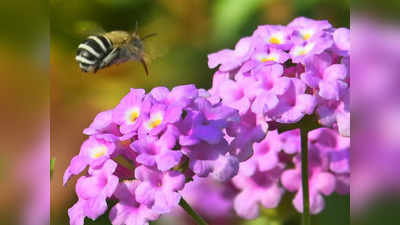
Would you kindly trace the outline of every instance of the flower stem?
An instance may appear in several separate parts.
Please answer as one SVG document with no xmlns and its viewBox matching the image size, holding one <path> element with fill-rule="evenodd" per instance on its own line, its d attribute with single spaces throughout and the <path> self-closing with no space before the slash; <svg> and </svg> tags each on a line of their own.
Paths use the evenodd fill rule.
<svg viewBox="0 0 400 225">
<path fill-rule="evenodd" d="M 207 225 L 207 222 L 191 208 L 191 206 L 185 201 L 183 197 L 181 197 L 181 199 L 179 203 L 180 206 L 195 220 L 198 225 Z"/>
<path fill-rule="evenodd" d="M 54 156 L 50 161 L 50 179 L 52 179 L 53 175 L 54 168 L 56 159 Z"/>
<path fill-rule="evenodd" d="M 303 207 L 302 224 L 305 225 L 311 225 L 310 208 L 309 198 L 308 167 L 308 142 L 307 137 L 308 131 L 307 127 L 300 127 L 301 135 L 301 167 L 302 173 L 301 171 L 302 177 L 303 203 Z"/>
</svg>

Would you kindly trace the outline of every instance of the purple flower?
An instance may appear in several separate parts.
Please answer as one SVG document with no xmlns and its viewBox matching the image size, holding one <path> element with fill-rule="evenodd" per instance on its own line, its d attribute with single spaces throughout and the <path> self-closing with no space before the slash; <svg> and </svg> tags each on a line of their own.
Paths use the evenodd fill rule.
<svg viewBox="0 0 400 225">
<path fill-rule="evenodd" d="M 279 49 L 273 48 L 268 48 L 266 49 L 257 49 L 253 54 L 250 60 L 245 63 L 244 63 L 239 72 L 244 73 L 253 70 L 253 72 L 258 70 L 264 66 L 273 64 L 277 63 L 282 64 L 286 62 L 289 58 L 289 55 L 284 51 Z"/>
<path fill-rule="evenodd" d="M 308 136 L 309 142 L 309 178 L 310 200 L 310 207 L 311 213 L 316 214 L 322 211 L 324 207 L 324 202 L 323 195 L 328 196 L 336 190 L 342 191 L 346 189 L 345 177 L 349 174 L 349 138 L 342 137 L 334 130 L 326 128 L 320 128 L 309 132 Z M 301 163 L 299 155 L 294 158 L 294 161 L 296 168 L 287 170 L 282 174 L 281 181 L 283 186 L 289 191 L 298 191 L 293 201 L 294 205 L 298 211 L 302 212 L 303 208 L 302 203 L 301 170 Z M 338 182 L 340 185 L 338 190 L 336 184 L 337 177 L 340 177 L 341 182 Z"/>
<path fill-rule="evenodd" d="M 335 189 L 335 177 L 331 173 L 323 172 L 313 174 L 309 182 L 310 186 L 310 212 L 313 214 L 317 214 L 321 212 L 324 208 L 325 204 L 323 197 L 323 195 L 330 195 Z M 295 197 L 293 201 L 294 206 L 299 212 L 303 212 L 303 204 L 302 189 L 300 188 Z"/>
<path fill-rule="evenodd" d="M 187 146 L 182 146 L 182 152 L 190 158 L 189 165 L 190 169 L 199 177 L 205 177 L 211 174 L 216 178 L 222 180 L 226 180 L 231 178 L 237 174 L 239 166 L 239 161 L 233 156 L 229 154 L 229 147 L 227 142 L 223 139 L 220 143 L 213 145 L 207 143 L 203 141 L 200 142 L 195 145 Z"/>
<path fill-rule="evenodd" d="M 120 104 L 114 109 L 112 117 L 114 122 L 120 126 L 120 131 L 124 134 L 136 131 L 141 124 L 143 116 L 147 113 L 149 109 L 147 104 L 142 104 L 145 93 L 144 89 L 131 89 L 129 93 L 125 97 L 121 99 Z"/>
<path fill-rule="evenodd" d="M 282 91 L 286 89 L 285 84 L 286 86 L 285 80 L 281 80 L 283 73 L 283 66 L 278 64 L 274 64 L 276 65 L 266 66 L 262 68 L 257 72 L 256 76 L 258 80 L 257 84 L 255 88 L 257 94 L 251 108 L 253 112 L 259 114 L 263 114 L 272 109 L 278 104 L 279 100 L 277 96 L 278 94 L 282 94 Z"/>
<path fill-rule="evenodd" d="M 168 125 L 176 122 L 181 119 L 181 116 L 183 108 L 177 104 L 168 105 L 164 103 L 159 103 L 155 101 L 150 97 L 148 101 L 152 102 L 152 105 L 149 114 L 144 116 L 143 119 L 142 125 L 139 130 L 139 135 L 157 135 L 164 131 Z M 148 100 L 146 98 L 145 102 Z"/>
<path fill-rule="evenodd" d="M 136 196 L 135 192 L 140 184 L 140 182 L 136 180 L 126 181 L 120 183 L 115 191 L 114 195 L 119 201 L 111 210 L 109 215 L 111 223 L 114 225 L 148 225 L 149 221 L 153 221 L 159 218 L 159 214 L 156 213 L 145 205 L 138 202 Z"/>
<path fill-rule="evenodd" d="M 216 219 L 220 218 L 224 218 L 232 216 L 233 204 L 233 198 L 235 194 L 235 191 L 233 187 L 229 185 L 225 185 L 210 178 L 203 178 L 196 176 L 194 176 L 192 181 L 186 184 L 184 189 L 180 192 L 185 199 L 200 215 L 205 216 Z"/>
<path fill-rule="evenodd" d="M 342 52 L 343 55 L 349 55 L 350 51 L 350 30 L 346 28 L 339 28 L 334 31 L 333 36 L 334 42 L 337 49 Z"/>
<path fill-rule="evenodd" d="M 253 219 L 259 216 L 259 204 L 266 208 L 273 208 L 277 207 L 284 192 L 283 188 L 280 188 L 278 184 L 280 175 L 282 173 L 282 169 L 278 167 L 273 169 L 265 172 L 257 171 L 251 176 L 246 175 L 241 173 L 232 179 L 233 183 L 241 192 L 235 197 L 234 202 L 234 208 L 237 214 L 242 217 L 246 219 Z"/>
<path fill-rule="evenodd" d="M 152 136 L 144 136 L 137 140 L 131 144 L 131 148 L 140 154 L 136 157 L 136 161 L 144 165 L 149 166 L 155 166 L 162 171 L 166 171 L 177 165 L 180 161 L 182 154 L 180 151 L 174 151 L 173 149 L 176 143 L 177 139 L 176 134 L 172 131 L 167 131 L 159 138 Z"/>
<path fill-rule="evenodd" d="M 229 152 L 234 155 L 242 162 L 250 158 L 253 154 L 253 145 L 255 142 L 259 142 L 264 139 L 268 129 L 268 124 L 264 121 L 262 117 L 250 111 L 249 110 L 246 114 L 242 115 L 240 121 L 232 124 L 225 130 L 229 137 L 226 137 L 230 143 L 230 148 Z"/>
<path fill-rule="evenodd" d="M 294 123 L 299 121 L 306 114 L 312 114 L 317 103 L 315 97 L 311 95 L 305 93 L 306 87 L 304 83 L 300 80 L 296 78 L 287 78 L 285 77 L 280 80 L 285 83 L 283 83 L 283 93 L 278 96 L 279 102 L 274 108 L 267 112 L 268 117 L 278 122 L 283 123 Z"/>
<path fill-rule="evenodd" d="M 117 124 L 114 123 L 112 119 L 113 110 L 106 110 L 108 111 L 101 112 L 98 114 L 88 128 L 84 129 L 83 133 L 87 135 L 104 134 L 112 134 L 119 135 Z"/>
<path fill-rule="evenodd" d="M 229 106 L 238 110 L 240 114 L 245 114 L 250 107 L 251 103 L 251 99 L 254 97 L 251 92 L 247 91 L 247 89 L 255 84 L 255 80 L 250 78 L 245 79 L 241 79 L 240 81 L 227 80 L 222 83 L 219 88 L 219 92 L 221 96 L 223 104 Z"/>
<path fill-rule="evenodd" d="M 252 176 L 257 170 L 263 172 L 270 170 L 274 168 L 278 165 L 279 161 L 278 154 L 282 148 L 282 143 L 280 137 L 276 129 L 268 132 L 264 140 L 259 143 L 253 143 L 254 152 L 253 156 L 248 160 L 242 163 L 241 164 L 241 169 L 242 173 L 244 173 L 248 176 Z"/>
<path fill-rule="evenodd" d="M 320 54 L 333 45 L 332 35 L 327 31 L 332 27 L 328 21 L 319 21 L 306 18 L 300 17 L 293 20 L 288 26 L 291 29 L 293 29 L 293 34 L 292 39 L 295 44 L 291 50 L 290 49 L 290 54 L 294 63 L 304 63 L 304 60 L 313 55 Z"/>
<path fill-rule="evenodd" d="M 79 198 L 78 202 L 72 207 L 68 211 L 71 223 L 75 225 L 83 225 L 84 217 L 86 216 L 94 220 L 104 213 L 107 209 L 106 199 L 112 196 L 114 192 L 117 187 L 119 181 L 118 177 L 113 174 L 117 166 L 117 164 L 111 160 L 108 160 L 103 166 L 102 168 L 95 170 L 91 170 L 91 176 L 87 177 L 85 176 L 78 179 L 76 186 L 76 191 Z"/>
<path fill-rule="evenodd" d="M 256 30 L 254 31 L 253 36 L 261 39 L 262 43 L 269 46 L 285 50 L 289 50 L 292 45 L 291 41 L 290 40 L 291 30 L 284 26 L 280 25 L 261 25 L 263 26 L 258 26 Z"/>
<path fill-rule="evenodd" d="M 221 99 L 220 96 L 220 84 L 221 84 L 227 80 L 229 80 L 230 74 L 229 72 L 225 72 L 217 71 L 213 76 L 212 88 L 208 90 L 208 93 L 211 95 L 207 98 L 212 104 L 216 104 L 219 103 Z"/>
<path fill-rule="evenodd" d="M 161 214 L 170 212 L 173 208 L 177 206 L 180 200 L 181 196 L 177 191 L 182 190 L 184 186 L 185 182 L 185 176 L 177 171 L 170 171 L 163 173 L 159 171 L 154 168 L 143 166 L 139 166 L 135 171 L 135 177 L 142 182 L 140 183 L 135 190 L 136 200 L 150 208 L 155 212 Z"/>
<path fill-rule="evenodd" d="M 281 133 L 280 136 L 279 134 L 282 145 L 282 148 L 285 153 L 290 154 L 299 153 L 301 150 L 301 146 L 300 129 L 293 129 L 295 130 L 291 130 Z"/>
<path fill-rule="evenodd" d="M 346 66 L 342 64 L 332 64 L 333 60 L 331 56 L 327 54 L 323 54 L 306 59 L 306 68 L 305 72 L 301 76 L 302 80 L 310 87 L 319 89 L 319 95 L 323 98 L 330 100 L 339 100 L 344 94 L 346 89 L 348 89 L 348 85 L 346 81 L 347 77 L 348 70 Z"/>
<path fill-rule="evenodd" d="M 200 143 L 200 141 L 204 141 L 210 144 L 216 144 L 220 142 L 223 136 L 222 129 L 227 125 L 222 121 L 215 121 L 217 120 L 211 121 L 207 120 L 204 114 L 200 112 L 196 111 L 187 110 L 185 118 L 181 122 L 177 124 L 178 128 L 180 131 L 179 143 L 184 146 L 193 145 Z"/>
<path fill-rule="evenodd" d="M 332 173 L 322 171 L 315 168 L 309 173 L 309 183 L 310 205 L 310 212 L 313 214 L 317 214 L 323 210 L 324 206 L 324 200 L 322 195 L 330 195 L 335 189 L 335 177 Z M 295 167 L 299 169 L 291 169 L 287 170 L 282 174 L 281 181 L 283 186 L 289 191 L 297 191 L 296 195 L 293 201 L 294 206 L 299 212 L 303 212 L 303 201 L 302 196 L 301 177 L 301 173 L 300 168 Z"/>
<path fill-rule="evenodd" d="M 330 23 L 326 20 L 315 20 L 303 17 L 298 17 L 288 24 L 288 27 L 294 30 L 294 34 L 295 36 L 299 36 L 302 40 L 306 41 L 311 40 L 319 35 L 324 31 L 332 27 Z"/>
<path fill-rule="evenodd" d="M 70 164 L 66 171 L 65 171 L 63 180 L 64 186 L 72 175 L 76 175 L 83 171 L 86 167 L 88 165 L 93 168 L 95 168 L 103 165 L 104 162 L 108 160 L 113 153 L 116 147 L 114 143 L 110 142 L 90 136 L 82 145 L 79 155 L 76 156 L 72 159 Z"/>
<path fill-rule="evenodd" d="M 340 134 L 343 136 L 349 137 L 350 135 L 350 94 L 348 88 L 340 101 L 333 100 L 326 100 L 321 98 L 317 98 L 319 103 L 316 111 L 319 117 L 319 123 L 325 126 L 331 127 L 336 124 L 338 126 Z"/>
<path fill-rule="evenodd" d="M 332 27 L 328 22 L 299 17 L 286 26 L 260 25 L 252 36 L 240 39 L 233 50 L 227 49 L 208 55 L 208 67 L 218 68 L 213 77 L 213 85 L 210 90 L 198 89 L 193 85 L 178 86 L 170 90 L 165 87 L 155 87 L 147 95 L 143 89 L 131 89 L 115 108 L 99 113 L 84 133 L 90 136 L 82 145 L 80 153 L 72 159 L 64 175 L 64 185 L 72 175 L 80 174 L 89 164 L 88 175 L 79 178 L 76 189 L 79 200 L 69 211 L 72 225 L 83 225 L 85 217 L 95 219 L 107 210 L 107 199 L 113 197 L 120 201 L 111 209 L 110 218 L 113 224 L 146 225 L 155 220 L 162 214 L 169 212 L 178 205 L 181 198 L 179 191 L 184 189 L 186 178 L 195 177 L 190 186 L 210 178 L 225 182 L 225 187 L 207 195 L 215 197 L 216 207 L 219 201 L 224 210 L 232 208 L 243 218 L 252 219 L 259 215 L 259 204 L 266 208 L 277 207 L 285 190 L 296 193 L 293 203 L 297 211 L 302 211 L 301 157 L 300 129 L 291 130 L 279 134 L 275 126 L 281 123 L 292 124 L 301 120 L 305 114 L 318 116 L 319 123 L 325 127 L 309 132 L 309 176 L 311 213 L 319 213 L 324 207 L 324 197 L 334 192 L 345 194 L 349 191 L 350 170 L 349 159 L 350 112 L 349 108 L 350 66 L 350 54 L 349 29 Z M 132 166 L 122 165 L 120 158 L 127 160 Z M 229 189 L 229 198 L 221 196 Z M 121 164 L 112 161 L 116 156 Z M 185 169 L 182 173 L 173 168 Z"/>
<path fill-rule="evenodd" d="M 301 42 L 297 44 L 291 49 L 289 53 L 291 56 L 292 61 L 295 63 L 300 63 L 304 64 L 306 60 L 314 55 L 316 55 L 320 54 L 333 45 L 333 41 L 331 36 L 326 33 L 322 33 L 324 34 L 318 37 L 319 38 L 312 39 L 308 41 Z"/>
<path fill-rule="evenodd" d="M 242 65 L 242 63 L 249 59 L 251 54 L 254 50 L 254 45 L 252 37 L 245 37 L 240 40 L 235 47 L 235 50 L 231 50 L 227 49 L 219 51 L 219 52 L 208 55 L 208 64 L 209 68 L 214 68 L 220 65 L 219 70 L 222 71 L 229 71 L 237 68 Z"/>
<path fill-rule="evenodd" d="M 350 173 L 350 138 L 341 136 L 338 132 L 332 129 L 326 128 L 321 128 L 309 132 L 309 142 L 313 143 L 312 145 L 319 149 L 321 152 L 326 153 L 330 160 L 329 166 L 330 170 L 336 173 Z"/>
</svg>

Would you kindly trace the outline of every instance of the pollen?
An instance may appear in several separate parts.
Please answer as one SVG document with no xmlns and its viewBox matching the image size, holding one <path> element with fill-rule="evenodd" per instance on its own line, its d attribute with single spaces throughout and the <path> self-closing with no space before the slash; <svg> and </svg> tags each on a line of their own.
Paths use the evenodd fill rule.
<svg viewBox="0 0 400 225">
<path fill-rule="evenodd" d="M 156 120 L 152 121 L 151 126 L 150 124 L 151 128 L 154 128 L 161 124 L 162 120 L 160 119 L 154 119 Z"/>
<path fill-rule="evenodd" d="M 147 121 L 146 125 L 149 130 L 153 129 L 157 127 L 162 123 L 163 119 L 162 115 L 158 114 L 154 116 L 153 116 Z"/>
<path fill-rule="evenodd" d="M 273 56 L 270 56 L 266 58 L 262 58 L 261 61 L 262 62 L 277 61 L 277 58 Z"/>
<path fill-rule="evenodd" d="M 312 34 L 311 33 L 307 33 L 303 35 L 303 39 L 305 40 L 309 40 L 311 38 Z"/>
<path fill-rule="evenodd" d="M 92 149 L 91 152 L 91 156 L 94 160 L 95 159 L 99 158 L 107 154 L 107 147 L 103 145 L 102 146 L 98 146 Z"/>
<path fill-rule="evenodd" d="M 300 47 L 296 48 L 294 54 L 295 52 L 295 55 L 299 56 L 303 56 L 307 54 L 313 49 L 315 44 L 313 43 L 311 43 L 303 47 Z"/>
<path fill-rule="evenodd" d="M 130 120 L 131 122 L 135 122 L 136 120 L 139 116 L 139 112 L 135 111 L 133 111 L 130 116 Z"/>
<path fill-rule="evenodd" d="M 270 43 L 273 44 L 281 44 L 281 40 L 279 38 L 272 36 L 269 40 Z"/>
<path fill-rule="evenodd" d="M 127 112 L 126 116 L 126 120 L 128 124 L 132 124 L 136 122 L 136 121 L 140 115 L 140 109 L 137 107 L 136 107 L 132 109 Z"/>
</svg>

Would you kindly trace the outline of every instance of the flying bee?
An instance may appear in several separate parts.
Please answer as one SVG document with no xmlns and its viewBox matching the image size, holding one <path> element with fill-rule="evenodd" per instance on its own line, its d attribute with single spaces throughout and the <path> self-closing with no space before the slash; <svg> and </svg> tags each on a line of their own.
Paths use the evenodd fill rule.
<svg viewBox="0 0 400 225">
<path fill-rule="evenodd" d="M 155 35 L 154 33 L 147 35 L 142 38 L 141 39 L 137 32 L 137 24 L 136 29 L 132 34 L 126 31 L 113 31 L 105 33 L 101 35 L 91 35 L 78 46 L 77 54 L 75 58 L 78 62 L 80 67 L 83 72 L 91 72 L 95 73 L 100 69 L 116 64 L 122 63 L 128 61 L 138 61 L 142 64 L 147 76 L 149 73 L 145 58 L 144 45 L 143 41 L 148 38 Z"/>
</svg>

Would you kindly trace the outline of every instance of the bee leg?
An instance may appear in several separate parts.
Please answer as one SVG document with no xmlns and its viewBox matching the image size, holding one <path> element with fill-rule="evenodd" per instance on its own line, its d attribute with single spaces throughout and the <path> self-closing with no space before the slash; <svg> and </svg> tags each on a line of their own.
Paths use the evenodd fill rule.
<svg viewBox="0 0 400 225">
<path fill-rule="evenodd" d="M 149 74 L 148 68 L 144 59 L 142 58 L 141 57 L 140 61 L 142 64 L 145 70 L 146 74 L 147 77 Z"/>
<path fill-rule="evenodd" d="M 118 57 L 119 53 L 119 48 L 116 48 L 114 49 L 103 59 L 98 68 L 98 69 L 106 67 L 112 64 L 114 60 Z"/>
</svg>

